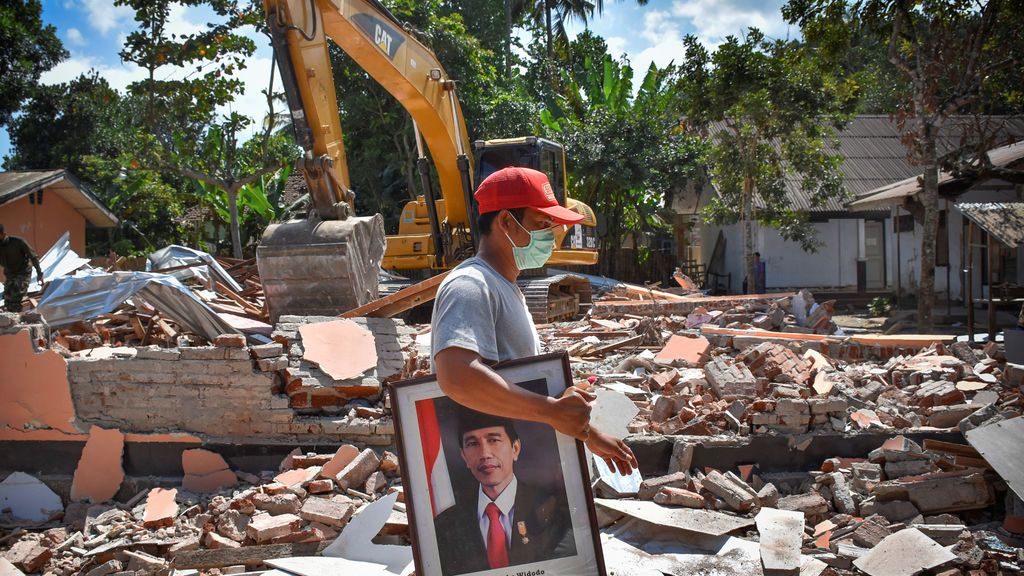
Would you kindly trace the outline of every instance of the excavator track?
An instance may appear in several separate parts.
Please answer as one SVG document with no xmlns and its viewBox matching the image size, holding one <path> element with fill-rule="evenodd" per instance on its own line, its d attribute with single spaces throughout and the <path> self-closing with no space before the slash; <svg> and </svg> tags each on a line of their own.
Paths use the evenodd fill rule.
<svg viewBox="0 0 1024 576">
<path fill-rule="evenodd" d="M 546 324 L 558 321 L 569 321 L 588 311 L 592 306 L 592 291 L 590 283 L 585 277 L 569 274 L 547 277 L 521 277 L 517 282 L 525 297 L 527 305 L 535 324 Z"/>
</svg>

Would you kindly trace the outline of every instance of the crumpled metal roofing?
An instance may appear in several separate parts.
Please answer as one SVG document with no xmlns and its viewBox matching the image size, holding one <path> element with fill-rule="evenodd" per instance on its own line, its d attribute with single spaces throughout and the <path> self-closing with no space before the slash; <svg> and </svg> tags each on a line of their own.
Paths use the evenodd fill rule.
<svg viewBox="0 0 1024 576">
<path fill-rule="evenodd" d="M 207 284 L 211 273 L 220 282 L 228 286 L 235 292 L 241 292 L 243 289 L 211 255 L 205 252 L 179 245 L 171 245 L 149 255 L 146 264 L 147 271 L 159 271 L 163 269 L 205 262 L 206 266 L 196 266 L 166 273 L 179 279 L 196 278 Z"/>
<path fill-rule="evenodd" d="M 1011 248 L 1016 248 L 1019 244 L 1024 243 L 1024 202 L 1011 202 L 1007 203 L 959 203 L 955 206 L 962 212 L 964 216 L 975 223 L 1003 244 Z"/>
<path fill-rule="evenodd" d="M 143 301 L 168 318 L 211 341 L 218 335 L 238 332 L 220 317 L 188 288 L 177 279 L 166 274 L 143 272 L 86 272 L 75 276 L 67 276 L 53 280 L 36 309 L 52 327 L 89 319 L 113 311 L 119 306 L 130 299 Z"/>
</svg>

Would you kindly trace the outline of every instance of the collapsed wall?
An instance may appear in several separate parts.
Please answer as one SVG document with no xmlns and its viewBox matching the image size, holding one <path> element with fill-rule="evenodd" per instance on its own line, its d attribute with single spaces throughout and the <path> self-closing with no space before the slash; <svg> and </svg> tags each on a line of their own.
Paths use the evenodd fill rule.
<svg viewBox="0 0 1024 576">
<path fill-rule="evenodd" d="M 384 402 L 384 387 L 387 381 L 401 378 L 405 363 L 405 350 L 413 344 L 413 331 L 399 319 L 352 319 L 373 334 L 378 359 L 377 366 L 352 379 L 337 381 L 304 358 L 299 328 L 302 324 L 336 321 L 335 317 L 283 317 L 272 343 L 248 347 L 240 336 L 224 336 L 215 346 L 174 348 L 144 347 L 96 348 L 80 355 L 65 354 L 67 391 L 73 404 L 73 427 L 84 434 L 93 425 L 138 434 L 187 433 L 206 441 L 242 444 L 351 442 L 364 445 L 385 446 L 393 444 L 394 425 Z M 45 325 L 13 325 L 5 327 L 6 338 L 28 338 L 46 343 Z M 0 388 L 17 387 L 11 366 L 0 366 Z M 29 402 L 42 404 L 53 401 L 52 394 L 38 395 Z M 23 424 L 20 431 L 51 427 L 45 424 Z M 345 342 L 338 342 L 337 354 L 346 354 Z"/>
</svg>

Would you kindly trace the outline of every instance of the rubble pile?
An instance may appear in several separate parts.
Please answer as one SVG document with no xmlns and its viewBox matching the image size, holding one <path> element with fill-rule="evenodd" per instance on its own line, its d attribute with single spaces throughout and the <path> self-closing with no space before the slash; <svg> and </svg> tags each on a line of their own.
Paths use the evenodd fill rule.
<svg viewBox="0 0 1024 576">
<path fill-rule="evenodd" d="M 641 411 L 630 427 L 630 432 L 672 435 L 851 433 L 859 431 L 892 431 L 960 428 L 963 432 L 981 424 L 1020 415 L 1024 408 L 1021 397 L 1024 367 L 1007 363 L 995 343 L 979 351 L 960 341 L 947 346 L 937 341 L 925 348 L 906 344 L 886 349 L 861 344 L 867 337 L 812 336 L 784 338 L 776 334 L 734 330 L 725 336 L 705 323 L 691 329 L 689 318 L 624 316 L 616 320 L 598 319 L 572 324 L 561 323 L 540 328 L 548 350 L 564 349 L 570 354 L 578 383 L 596 385 L 626 393 Z"/>
<path fill-rule="evenodd" d="M 752 517 L 769 508 L 799 513 L 804 522 L 799 545 L 803 553 L 826 564 L 835 574 L 858 573 L 855 567 L 870 574 L 899 574 L 903 572 L 873 571 L 865 567 L 874 550 L 904 531 L 915 530 L 926 537 L 925 541 L 949 547 L 950 557 L 943 562 L 943 575 L 1017 573 L 1024 567 L 1024 539 L 1017 517 L 1003 518 L 1007 510 L 1019 510 L 1020 500 L 969 445 L 925 441 L 925 447 L 898 435 L 886 441 L 866 458 L 826 460 L 820 470 L 794 480 L 794 474 L 777 474 L 778 486 L 770 480 L 772 474 L 759 475 L 754 466 L 741 466 L 740 474 L 709 469 L 677 471 L 665 476 L 645 479 L 636 497 L 667 506 L 714 510 Z M 958 464 L 955 454 L 966 455 L 969 465 Z M 913 554 L 913 547 L 900 553 Z M 889 562 L 903 560 L 894 555 Z"/>
<path fill-rule="evenodd" d="M 17 574 L 3 571 L 3 559 L 22 573 L 42 573 L 60 576 L 76 574 L 103 576 L 111 574 L 164 575 L 190 568 L 218 569 L 209 573 L 235 573 L 281 555 L 283 551 L 314 554 L 335 539 L 361 507 L 390 492 L 399 492 L 398 501 L 381 534 L 407 544 L 408 528 L 401 496 L 398 459 L 393 453 L 359 449 L 345 444 L 333 454 L 300 454 L 298 448 L 281 464 L 281 471 L 255 475 L 229 470 L 217 454 L 203 450 L 188 450 L 182 455 L 186 473 L 180 487 L 146 489 L 127 502 L 71 503 L 50 521 L 32 526 L 33 532 L 18 530 L 8 535 L 0 555 L 0 573 Z M 225 467 L 211 472 L 204 468 L 211 460 Z M 3 526 L 16 526 L 15 520 L 8 516 Z M 309 544 L 282 549 L 277 544 Z"/>
<path fill-rule="evenodd" d="M 211 343 L 209 335 L 198 332 L 148 302 L 144 295 L 124 301 L 109 312 L 93 315 L 65 325 L 54 331 L 53 340 L 55 349 L 76 352 L 106 346 L 141 346 L 156 345 L 163 347 L 201 346 Z M 180 275 L 179 281 L 190 290 L 193 295 L 229 326 L 244 332 L 269 334 L 270 329 L 263 290 L 256 268 L 255 259 L 239 261 L 219 257 L 215 260 L 230 277 L 231 284 L 213 274 Z M 157 270 L 148 274 L 166 274 L 170 276 L 177 272 L 191 272 L 208 265 L 204 260 L 193 264 Z M 39 303 L 38 298 L 30 301 L 34 306 Z M 130 275 L 130 271 L 113 274 Z"/>
</svg>

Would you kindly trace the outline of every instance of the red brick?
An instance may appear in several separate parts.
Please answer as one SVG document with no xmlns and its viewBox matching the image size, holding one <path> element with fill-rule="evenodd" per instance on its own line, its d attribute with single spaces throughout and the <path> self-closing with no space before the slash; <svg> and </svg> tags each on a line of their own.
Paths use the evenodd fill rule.
<svg viewBox="0 0 1024 576">
<path fill-rule="evenodd" d="M 252 522 L 247 527 L 247 535 L 260 544 L 264 542 L 299 531 L 303 523 L 302 518 L 293 514 L 282 514 L 277 516 L 261 515 L 253 518 Z"/>
<path fill-rule="evenodd" d="M 51 549 L 34 540 L 26 540 L 17 541 L 8 551 L 4 553 L 4 557 L 15 566 L 26 573 L 40 572 L 42 568 L 51 557 L 53 553 Z"/>
<path fill-rule="evenodd" d="M 319 494 L 333 491 L 334 487 L 333 481 L 330 479 L 321 479 L 319 480 L 315 480 L 309 483 L 307 487 L 308 491 L 312 494 Z"/>
</svg>

